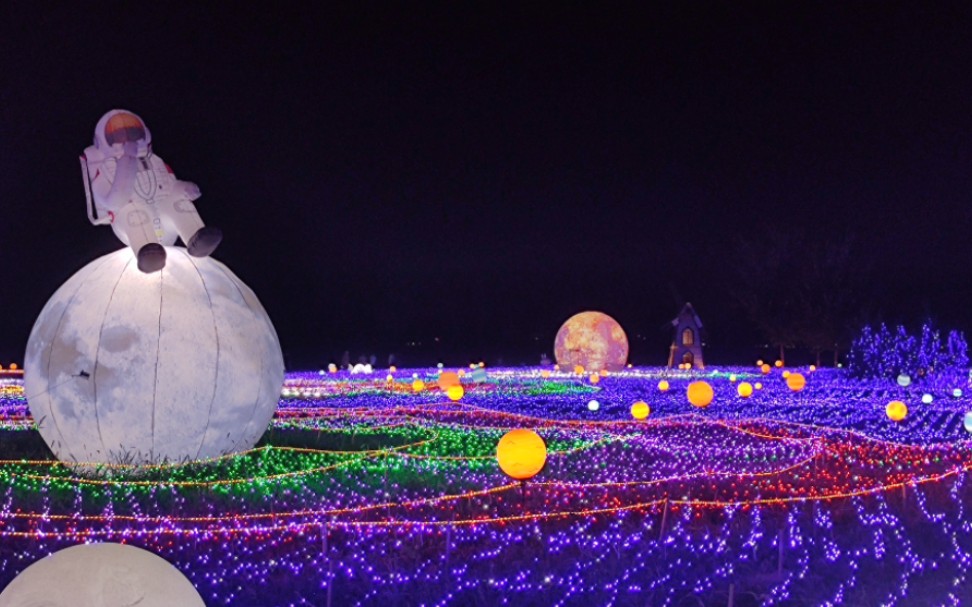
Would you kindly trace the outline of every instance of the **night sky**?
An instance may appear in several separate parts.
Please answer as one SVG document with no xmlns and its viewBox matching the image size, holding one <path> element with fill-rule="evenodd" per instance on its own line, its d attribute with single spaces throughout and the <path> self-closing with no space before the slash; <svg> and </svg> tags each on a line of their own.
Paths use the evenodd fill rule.
<svg viewBox="0 0 972 607">
<path fill-rule="evenodd" d="M 762 339 L 732 299 L 739 238 L 754 243 L 795 229 L 824 244 L 841 234 L 854 237 L 856 261 L 869 270 L 858 282 L 870 318 L 911 323 L 930 315 L 944 326 L 972 330 L 969 262 L 972 238 L 972 9 L 968 3 L 666 3 L 662 6 L 470 4 L 445 5 L 348 3 L 327 8 L 272 2 L 248 9 L 234 3 L 73 3 L 71 10 L 41 10 L 24 1 L 0 5 L 0 283 L 0 363 L 21 362 L 30 328 L 46 300 L 75 270 L 120 246 L 109 228 L 88 225 L 78 159 L 102 113 L 117 106 L 140 114 L 153 132 L 153 148 L 180 176 L 201 186 L 200 214 L 226 234 L 216 256 L 253 288 L 274 320 L 289 368 L 313 368 L 349 355 L 376 355 L 380 366 L 395 352 L 401 364 L 465 364 L 471 360 L 536 364 L 566 317 L 589 308 L 612 314 L 628 332 L 635 364 L 663 364 L 670 336 L 661 327 L 689 300 L 706 324 L 712 362 L 747 362 Z"/>
</svg>

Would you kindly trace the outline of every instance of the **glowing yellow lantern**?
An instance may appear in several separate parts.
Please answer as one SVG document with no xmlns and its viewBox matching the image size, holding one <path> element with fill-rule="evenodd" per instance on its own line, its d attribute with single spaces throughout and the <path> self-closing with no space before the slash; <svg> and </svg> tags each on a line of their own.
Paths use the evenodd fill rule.
<svg viewBox="0 0 972 607">
<path fill-rule="evenodd" d="M 595 385 L 599 383 L 601 377 L 597 374 L 592 374 L 589 378 L 590 383 Z"/>
<path fill-rule="evenodd" d="M 437 381 L 439 388 L 443 391 L 447 391 L 452 386 L 460 384 L 460 379 L 457 373 L 448 371 L 439 374 Z"/>
<path fill-rule="evenodd" d="M 741 382 L 737 388 L 738 395 L 743 398 L 748 398 L 752 395 L 753 391 L 753 387 L 750 383 L 746 382 Z"/>
<path fill-rule="evenodd" d="M 574 373 L 578 375 L 583 375 L 585 370 L 584 367 L 580 365 L 576 365 L 574 368 Z"/>
<path fill-rule="evenodd" d="M 526 429 L 515 429 L 505 434 L 500 440 L 497 446 L 497 457 L 500 468 L 509 476 L 517 480 L 528 480 L 540 472 L 544 466 L 546 459 L 546 447 L 544 441 L 536 432 Z"/>
<path fill-rule="evenodd" d="M 548 370 L 542 370 L 540 374 L 542 378 L 546 379 L 550 377 L 552 373 Z"/>
<path fill-rule="evenodd" d="M 669 390 L 670 386 L 668 381 L 663 379 L 659 381 L 658 385 L 658 389 L 663 392 L 665 392 Z"/>
<path fill-rule="evenodd" d="M 454 402 L 461 400 L 464 395 L 464 391 L 463 387 L 459 384 L 450 385 L 446 390 L 447 397 Z"/>
<path fill-rule="evenodd" d="M 389 383 L 393 383 L 394 381 L 394 377 L 390 374 L 389 373 L 386 377 L 386 382 Z"/>
<path fill-rule="evenodd" d="M 758 367 L 762 367 L 762 366 L 764 363 L 765 362 L 761 359 L 759 359 L 758 361 L 757 359 L 756 366 Z"/>
<path fill-rule="evenodd" d="M 782 376 L 785 380 L 786 379 L 790 376 L 791 372 L 787 370 L 785 370 L 782 372 Z"/>
<path fill-rule="evenodd" d="M 905 403 L 901 401 L 896 400 L 889 403 L 886 408 L 886 414 L 892 421 L 899 422 L 905 419 L 908 413 L 908 409 Z"/>
<path fill-rule="evenodd" d="M 782 360 L 776 360 L 774 364 L 776 368 L 782 368 L 784 364 Z"/>
<path fill-rule="evenodd" d="M 767 375 L 770 373 L 771 368 L 769 364 L 763 363 L 765 364 L 761 365 L 760 370 L 762 374 Z"/>
<path fill-rule="evenodd" d="M 423 391 L 425 388 L 425 382 L 419 379 L 417 379 L 412 382 L 412 387 L 413 391 L 417 393 Z"/>
<path fill-rule="evenodd" d="M 737 376 L 734 374 L 730 374 L 729 379 L 729 380 L 731 383 L 735 383 L 737 380 Z"/>
<path fill-rule="evenodd" d="M 704 408 L 710 404 L 714 397 L 714 392 L 711 386 L 707 383 L 703 381 L 692 382 L 688 387 L 687 394 L 689 402 L 695 407 Z"/>
<path fill-rule="evenodd" d="M 811 372 L 815 372 L 816 370 L 816 366 L 814 365 L 810 365 L 809 367 L 809 371 Z"/>
<path fill-rule="evenodd" d="M 395 365 L 391 365 L 389 368 L 389 372 L 393 373 L 397 371 L 397 367 Z"/>
<path fill-rule="evenodd" d="M 762 385 L 760 382 L 756 382 L 754 385 L 755 390 L 761 390 L 763 386 Z"/>
<path fill-rule="evenodd" d="M 631 410 L 631 414 L 635 419 L 640 420 L 647 418 L 650 413 L 650 408 L 648 404 L 642 401 L 637 401 L 632 405 Z"/>
<path fill-rule="evenodd" d="M 805 377 L 799 373 L 792 373 L 787 376 L 786 381 L 787 385 L 791 391 L 798 392 L 804 389 L 806 384 Z"/>
<path fill-rule="evenodd" d="M 609 375 L 609 371 L 606 369 L 602 369 L 599 373 L 601 377 L 606 377 Z"/>
<path fill-rule="evenodd" d="M 13 371 L 17 370 L 19 368 L 17 364 L 16 363 L 12 363 L 9 365 L 9 369 Z"/>
</svg>

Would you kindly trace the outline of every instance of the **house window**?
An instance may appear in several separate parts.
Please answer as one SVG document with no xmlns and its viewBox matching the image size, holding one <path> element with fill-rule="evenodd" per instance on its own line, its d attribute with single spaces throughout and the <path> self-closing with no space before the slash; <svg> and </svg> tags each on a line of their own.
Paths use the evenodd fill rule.
<svg viewBox="0 0 972 607">
<path fill-rule="evenodd" d="M 682 344 L 686 346 L 690 346 L 694 344 L 694 333 L 691 328 L 685 328 L 682 333 Z"/>
</svg>

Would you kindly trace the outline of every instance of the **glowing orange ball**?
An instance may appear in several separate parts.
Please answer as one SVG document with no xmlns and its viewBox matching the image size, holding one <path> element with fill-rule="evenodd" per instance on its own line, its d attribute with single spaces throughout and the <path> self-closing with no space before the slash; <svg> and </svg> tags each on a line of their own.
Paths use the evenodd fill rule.
<svg viewBox="0 0 972 607">
<path fill-rule="evenodd" d="M 743 398 L 747 398 L 751 396 L 753 392 L 753 387 L 750 383 L 746 382 L 741 382 L 737 388 L 738 395 Z"/>
<path fill-rule="evenodd" d="M 778 360 L 773 364 L 778 368 L 782 368 L 784 364 L 782 360 Z"/>
<path fill-rule="evenodd" d="M 789 377 L 791 373 L 790 371 L 786 370 L 785 369 L 782 373 L 782 377 L 785 379 Z"/>
<path fill-rule="evenodd" d="M 414 380 L 412 383 L 412 388 L 414 392 L 422 392 L 425 388 L 425 382 L 419 379 Z"/>
<path fill-rule="evenodd" d="M 771 368 L 769 364 L 763 363 L 765 364 L 761 365 L 760 370 L 762 374 L 766 375 L 770 373 Z"/>
<path fill-rule="evenodd" d="M 536 432 L 526 429 L 515 429 L 505 434 L 500 440 L 497 446 L 497 457 L 500 468 L 509 476 L 517 480 L 526 480 L 532 478 L 543 469 L 546 459 L 547 451 L 544 441 Z"/>
<path fill-rule="evenodd" d="M 650 408 L 648 404 L 642 401 L 638 401 L 632 405 L 631 410 L 631 414 L 635 419 L 642 420 L 648 417 L 650 413 Z"/>
<path fill-rule="evenodd" d="M 9 365 L 9 369 L 12 370 L 16 370 L 19 368 L 17 364 L 16 363 L 12 363 Z"/>
<path fill-rule="evenodd" d="M 589 378 L 590 383 L 596 385 L 600 380 L 600 376 L 597 374 L 592 374 Z"/>
<path fill-rule="evenodd" d="M 763 386 L 762 385 L 759 381 L 754 384 L 754 388 L 757 390 L 761 390 Z"/>
<path fill-rule="evenodd" d="M 658 384 L 658 389 L 663 392 L 665 392 L 669 390 L 670 386 L 669 387 L 669 382 L 666 380 L 660 380 Z"/>
<path fill-rule="evenodd" d="M 389 371 L 391 372 L 395 372 L 397 371 L 397 367 L 394 365 L 393 365 L 389 367 Z"/>
<path fill-rule="evenodd" d="M 584 367 L 580 365 L 576 365 L 574 368 L 574 373 L 578 375 L 583 375 L 585 370 Z"/>
<path fill-rule="evenodd" d="M 787 376 L 786 381 L 787 385 L 791 391 L 798 392 L 804 389 L 806 385 L 805 377 L 799 373 L 792 373 Z"/>
<path fill-rule="evenodd" d="M 889 403 L 886 408 L 886 414 L 892 421 L 899 422 L 905 419 L 908 413 L 908 408 L 904 402 L 895 400 Z"/>
<path fill-rule="evenodd" d="M 452 386 L 460 384 L 460 379 L 457 373 L 449 371 L 439 373 L 437 380 L 438 387 L 443 391 L 447 391 Z"/>
<path fill-rule="evenodd" d="M 758 367 L 762 367 L 762 366 L 764 363 L 765 362 L 761 359 L 759 359 L 758 361 L 757 359 L 756 366 Z"/>
<path fill-rule="evenodd" d="M 687 391 L 688 400 L 693 406 L 701 408 L 707 407 L 714 398 L 714 392 L 711 386 L 707 383 L 703 381 L 697 381 L 689 384 Z"/>
<path fill-rule="evenodd" d="M 464 389 L 460 384 L 456 384 L 448 387 L 446 390 L 447 397 L 453 402 L 461 400 L 464 395 Z"/>
<path fill-rule="evenodd" d="M 548 370 L 542 370 L 540 374 L 542 378 L 548 378 L 551 376 L 551 372 Z"/>
<path fill-rule="evenodd" d="M 809 371 L 812 372 L 816 371 L 816 366 L 814 365 L 810 365 L 809 367 Z"/>
</svg>

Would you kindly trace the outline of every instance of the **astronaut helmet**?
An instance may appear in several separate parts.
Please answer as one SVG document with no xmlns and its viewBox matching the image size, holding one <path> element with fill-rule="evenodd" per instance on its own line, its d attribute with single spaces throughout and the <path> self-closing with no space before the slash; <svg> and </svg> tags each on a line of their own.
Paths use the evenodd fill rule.
<svg viewBox="0 0 972 607">
<path fill-rule="evenodd" d="M 137 142 L 140 157 L 148 154 L 151 150 L 151 133 L 141 118 L 130 111 L 118 109 L 114 109 L 103 115 L 96 125 L 94 139 L 94 145 L 103 153 L 109 156 L 121 156 L 125 142 Z"/>
</svg>

